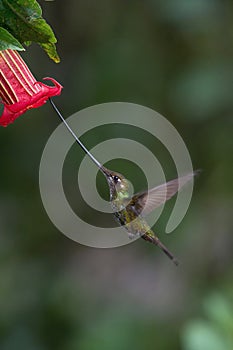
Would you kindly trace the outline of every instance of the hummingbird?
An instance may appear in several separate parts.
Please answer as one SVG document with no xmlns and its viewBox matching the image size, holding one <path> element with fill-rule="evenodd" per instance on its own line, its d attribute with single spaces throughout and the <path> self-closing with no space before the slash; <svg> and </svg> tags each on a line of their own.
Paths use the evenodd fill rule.
<svg viewBox="0 0 233 350">
<path fill-rule="evenodd" d="M 100 163 L 84 145 L 70 127 L 52 100 L 50 98 L 50 101 L 54 109 L 71 134 L 79 145 L 92 160 L 106 178 L 109 187 L 110 197 L 110 202 L 114 218 L 118 224 L 126 229 L 130 239 L 140 237 L 144 240 L 157 246 L 172 260 L 175 265 L 178 265 L 178 261 L 171 251 L 163 244 L 145 220 L 145 216 L 174 196 L 178 191 L 196 175 L 198 171 L 179 177 L 160 185 L 145 191 L 137 193 L 132 196 L 130 194 L 130 183 L 122 174 L 108 169 Z"/>
</svg>

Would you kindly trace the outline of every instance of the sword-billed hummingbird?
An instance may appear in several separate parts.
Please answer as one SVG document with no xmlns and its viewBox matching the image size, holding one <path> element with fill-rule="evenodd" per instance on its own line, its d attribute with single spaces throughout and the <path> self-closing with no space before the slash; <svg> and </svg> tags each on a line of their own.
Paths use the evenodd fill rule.
<svg viewBox="0 0 233 350">
<path fill-rule="evenodd" d="M 94 156 L 90 153 L 70 127 L 52 100 L 50 98 L 50 101 L 54 109 L 71 134 L 79 145 L 97 166 L 104 175 L 108 183 L 110 194 L 110 201 L 115 220 L 128 231 L 129 238 L 139 237 L 157 246 L 178 266 L 178 261 L 175 257 L 158 238 L 143 217 L 148 214 L 156 208 L 163 204 L 172 197 L 188 182 L 199 172 L 197 171 L 175 179 L 146 191 L 135 194 L 130 197 L 130 182 L 121 174 L 108 169 L 98 162 Z"/>
</svg>

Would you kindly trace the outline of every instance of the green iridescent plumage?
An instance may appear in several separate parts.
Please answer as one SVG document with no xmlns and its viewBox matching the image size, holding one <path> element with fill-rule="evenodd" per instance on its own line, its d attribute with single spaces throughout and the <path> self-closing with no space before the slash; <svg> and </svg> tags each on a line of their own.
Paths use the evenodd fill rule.
<svg viewBox="0 0 233 350">
<path fill-rule="evenodd" d="M 127 230 L 130 238 L 139 236 L 145 240 L 160 247 L 171 260 L 177 265 L 178 261 L 174 256 L 162 243 L 154 233 L 143 217 L 156 208 L 164 203 L 173 196 L 188 182 L 192 179 L 195 173 L 192 173 L 187 175 L 170 181 L 147 191 L 141 192 L 130 197 L 129 193 L 130 183 L 125 179 L 123 175 L 112 171 L 100 165 L 100 170 L 105 176 L 109 186 L 110 192 L 110 201 L 116 221 Z"/>
</svg>

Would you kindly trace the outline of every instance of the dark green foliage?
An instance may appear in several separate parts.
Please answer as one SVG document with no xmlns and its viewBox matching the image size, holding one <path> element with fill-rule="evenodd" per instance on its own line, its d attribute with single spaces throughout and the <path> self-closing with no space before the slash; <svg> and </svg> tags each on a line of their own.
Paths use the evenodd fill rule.
<svg viewBox="0 0 233 350">
<path fill-rule="evenodd" d="M 0 50 L 11 49 L 22 50 L 22 44 L 28 45 L 32 42 L 36 42 L 43 48 L 50 58 L 59 63 L 59 58 L 56 51 L 55 43 L 57 41 L 51 28 L 42 17 L 42 10 L 36 0 L 0 0 L 0 27 L 2 27 L 0 33 Z"/>
</svg>

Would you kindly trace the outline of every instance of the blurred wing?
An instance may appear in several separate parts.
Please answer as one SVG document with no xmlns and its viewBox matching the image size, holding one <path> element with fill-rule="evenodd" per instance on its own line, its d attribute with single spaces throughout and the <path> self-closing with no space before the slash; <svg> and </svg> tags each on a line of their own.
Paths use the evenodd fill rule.
<svg viewBox="0 0 233 350">
<path fill-rule="evenodd" d="M 172 197 L 187 183 L 197 174 L 195 173 L 191 173 L 184 176 L 173 180 L 153 188 L 147 191 L 142 192 L 134 195 L 128 205 L 131 205 L 138 214 L 142 214 L 144 216 L 148 214 L 156 208 L 163 204 Z"/>
</svg>

